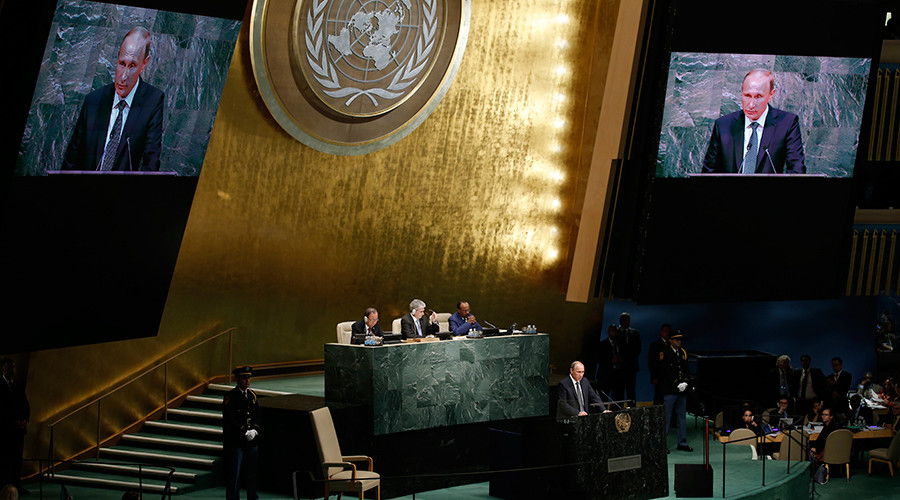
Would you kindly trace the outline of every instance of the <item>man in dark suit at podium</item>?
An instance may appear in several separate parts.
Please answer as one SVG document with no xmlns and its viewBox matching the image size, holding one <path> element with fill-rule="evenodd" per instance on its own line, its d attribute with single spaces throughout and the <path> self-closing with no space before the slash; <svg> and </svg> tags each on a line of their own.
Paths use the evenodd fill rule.
<svg viewBox="0 0 900 500">
<path fill-rule="evenodd" d="M 583 363 L 575 360 L 570 366 L 570 375 L 560 382 L 557 389 L 558 397 L 557 415 L 560 417 L 583 416 L 588 414 L 588 410 L 592 404 L 599 404 L 600 411 L 605 411 L 605 406 L 599 394 L 593 389 L 588 380 L 584 378 L 585 369 Z"/>
<path fill-rule="evenodd" d="M 148 30 L 138 27 L 133 29 L 124 37 L 118 53 L 114 82 L 92 92 L 85 99 L 61 165 L 61 170 L 112 171 L 158 171 L 160 167 L 160 156 L 163 125 L 163 112 L 164 92 L 141 80 L 140 76 L 149 61 L 152 36 Z"/>
<path fill-rule="evenodd" d="M 773 73 L 764 69 L 754 69 L 745 76 L 741 88 L 742 110 L 725 115 L 714 122 L 707 152 L 703 162 L 702 173 L 739 174 L 772 174 L 776 173 L 803 174 L 806 170 L 798 116 L 767 105 L 776 92 Z"/>
<path fill-rule="evenodd" d="M 374 308 L 369 308 L 365 309 L 364 318 L 356 322 L 351 325 L 351 334 L 364 335 L 371 333 L 373 335 L 381 337 L 383 334 L 380 328 L 378 311 Z"/>
</svg>

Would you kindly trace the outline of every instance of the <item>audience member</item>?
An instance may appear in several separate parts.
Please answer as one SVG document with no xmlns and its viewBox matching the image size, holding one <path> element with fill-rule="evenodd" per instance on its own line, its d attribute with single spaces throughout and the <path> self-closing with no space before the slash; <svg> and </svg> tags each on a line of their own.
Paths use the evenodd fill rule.
<svg viewBox="0 0 900 500">
<path fill-rule="evenodd" d="M 796 378 L 795 371 L 791 365 L 791 358 L 786 355 L 782 355 L 777 358 L 774 369 L 770 371 L 769 377 L 769 383 L 772 393 L 773 399 L 783 396 L 788 396 L 793 397 L 797 390 L 798 381 Z"/>
<path fill-rule="evenodd" d="M 847 417 L 848 425 L 860 427 L 866 427 L 872 425 L 874 421 L 874 416 L 873 411 L 862 403 L 862 397 L 858 394 L 853 394 L 849 400 L 850 410 Z"/>
<path fill-rule="evenodd" d="M 900 427 L 900 404 L 895 403 L 891 404 L 889 412 L 883 415 L 879 418 L 878 425 L 896 432 Z"/>
<path fill-rule="evenodd" d="M 778 398 L 777 406 L 774 412 L 770 413 L 769 418 L 767 423 L 773 427 L 783 427 L 780 423 L 782 419 L 792 419 L 789 396 L 783 395 Z"/>
<path fill-rule="evenodd" d="M 808 354 L 801 355 L 801 369 L 796 371 L 797 382 L 796 411 L 800 414 L 805 414 L 811 411 L 814 402 L 824 398 L 825 388 L 825 377 L 822 371 L 818 368 L 811 367 L 811 358 Z"/>
<path fill-rule="evenodd" d="M 755 415 L 752 409 L 746 406 L 742 414 L 742 428 L 750 429 L 757 435 L 761 435 L 767 433 L 768 431 L 765 424 L 761 422 L 757 415 Z"/>
<path fill-rule="evenodd" d="M 825 398 L 828 402 L 836 417 L 842 418 L 849 410 L 849 403 L 847 397 L 849 391 L 852 384 L 852 375 L 848 372 L 844 371 L 841 357 L 834 357 L 832 360 L 833 373 L 826 378 L 826 384 L 828 388 L 828 394 Z"/>
<path fill-rule="evenodd" d="M 21 474 L 24 442 L 24 438 L 27 431 L 27 424 L 30 418 L 30 405 L 23 386 L 16 378 L 16 364 L 11 358 L 3 358 L 0 362 L 0 374 L 2 378 L 0 382 L 0 484 L 10 484 L 16 487 L 20 493 L 27 493 L 21 482 Z"/>
<path fill-rule="evenodd" d="M 821 415 L 821 412 L 824 406 L 823 402 L 821 400 L 813 401 L 812 409 L 807 413 L 807 421 L 811 423 L 814 422 L 823 422 Z"/>
<path fill-rule="evenodd" d="M 0 500 L 18 500 L 19 496 L 18 493 L 18 489 L 14 485 L 10 484 L 5 484 L 0 491 Z"/>
<path fill-rule="evenodd" d="M 660 337 L 652 342 L 648 348 L 648 369 L 650 373 L 650 380 L 654 387 L 653 404 L 658 405 L 663 404 L 663 394 L 660 383 L 660 377 L 661 365 L 664 355 L 664 351 L 670 347 L 668 341 L 672 326 L 667 323 L 660 326 Z"/>
<path fill-rule="evenodd" d="M 898 390 L 897 386 L 896 381 L 893 377 L 887 377 L 884 382 L 884 383 L 880 392 L 880 399 L 885 402 L 894 402 L 900 399 L 900 394 L 898 394 Z"/>
<path fill-rule="evenodd" d="M 682 348 L 683 336 L 682 331 L 677 331 L 669 337 L 670 346 L 664 352 L 660 373 L 661 375 L 660 382 L 664 396 L 665 414 L 665 429 L 667 435 L 674 418 L 678 432 L 677 450 L 692 452 L 693 450 L 687 443 L 686 418 L 686 391 L 688 387 L 689 371 L 686 351 Z"/>
<path fill-rule="evenodd" d="M 816 460 L 821 461 L 827 440 L 828 436 L 833 432 L 841 428 L 838 420 L 833 416 L 830 408 L 826 407 L 821 410 L 821 416 L 823 424 L 824 424 L 821 431 L 815 439 L 810 441 L 810 452 L 815 456 Z"/>
<path fill-rule="evenodd" d="M 879 394 L 882 389 L 881 385 L 874 383 L 872 372 L 866 372 L 857 388 L 857 392 L 862 398 L 871 399 L 879 395 Z"/>
<path fill-rule="evenodd" d="M 593 388 L 588 380 L 584 378 L 585 369 L 583 363 L 575 360 L 570 366 L 570 375 L 558 383 L 557 392 L 558 398 L 557 417 L 587 416 L 590 406 L 596 404 L 600 411 L 606 410 L 601 397 Z"/>
<path fill-rule="evenodd" d="M 623 312 L 619 318 L 619 330 L 617 334 L 617 339 L 620 344 L 621 354 L 623 356 L 625 367 L 623 371 L 624 381 L 624 386 L 627 399 L 637 402 L 636 387 L 636 375 L 639 369 L 639 359 L 641 351 L 641 342 L 640 335 L 638 331 L 630 327 L 630 316 L 627 312 Z"/>
</svg>

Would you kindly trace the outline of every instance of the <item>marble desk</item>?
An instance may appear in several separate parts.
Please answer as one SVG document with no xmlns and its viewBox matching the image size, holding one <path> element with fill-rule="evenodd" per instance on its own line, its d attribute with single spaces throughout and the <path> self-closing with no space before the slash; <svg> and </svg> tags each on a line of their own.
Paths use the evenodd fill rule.
<svg viewBox="0 0 900 500">
<path fill-rule="evenodd" d="M 378 435 L 452 425 L 549 415 L 549 335 L 535 334 L 379 346 L 375 347 L 332 343 L 325 345 L 325 403 L 337 403 L 363 406 L 371 422 L 373 435 Z"/>
</svg>

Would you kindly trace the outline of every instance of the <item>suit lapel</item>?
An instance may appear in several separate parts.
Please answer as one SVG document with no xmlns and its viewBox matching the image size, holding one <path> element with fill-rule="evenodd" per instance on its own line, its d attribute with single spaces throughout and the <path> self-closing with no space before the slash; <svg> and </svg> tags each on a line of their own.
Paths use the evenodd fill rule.
<svg viewBox="0 0 900 500">
<path fill-rule="evenodd" d="M 93 165 L 94 169 L 98 169 L 104 153 L 107 138 L 109 131 L 112 106 L 113 96 L 115 92 L 115 85 L 109 85 L 102 95 L 98 111 L 97 122 L 102 123 L 103 127 L 96 145 L 95 151 L 96 165 Z"/>
<path fill-rule="evenodd" d="M 774 131 L 779 117 L 776 115 L 776 111 L 773 107 L 769 106 L 769 110 L 764 127 L 759 146 L 759 154 L 757 160 L 757 172 L 760 172 L 759 165 L 767 164 L 769 160 L 766 152 L 769 147 L 775 133 Z M 773 168 L 771 172 L 767 173 L 777 173 Z M 766 172 L 765 167 L 761 172 Z"/>
<path fill-rule="evenodd" d="M 733 159 L 734 171 L 729 173 L 739 173 L 743 161 L 744 151 L 744 114 L 740 112 L 732 123 L 731 128 L 732 128 L 731 132 L 733 139 Z"/>
</svg>

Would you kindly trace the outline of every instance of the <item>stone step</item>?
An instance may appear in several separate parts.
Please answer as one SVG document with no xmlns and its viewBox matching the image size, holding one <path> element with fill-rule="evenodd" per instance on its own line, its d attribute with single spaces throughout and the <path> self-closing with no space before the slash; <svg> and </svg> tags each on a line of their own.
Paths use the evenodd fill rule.
<svg viewBox="0 0 900 500">
<path fill-rule="evenodd" d="M 161 464 L 165 464 L 175 468 L 190 468 L 213 469 L 219 457 L 217 456 L 168 452 L 162 451 L 154 451 L 129 449 L 119 446 L 111 448 L 101 448 L 100 453 L 102 458 L 108 458 L 134 462 L 144 462 Z"/>
<path fill-rule="evenodd" d="M 148 465 L 144 466 L 129 464 L 101 462 L 82 461 L 73 463 L 73 469 L 78 470 L 90 471 L 101 474 L 112 475 L 120 475 L 132 477 L 139 477 L 162 480 L 164 481 L 171 475 L 173 482 L 193 483 L 197 480 L 198 474 L 196 471 L 177 471 L 171 472 L 168 468 Z"/>
<path fill-rule="evenodd" d="M 160 482 L 144 481 L 117 479 L 102 477 L 83 476 L 72 472 L 67 472 L 63 473 L 55 473 L 51 480 L 59 484 L 64 484 L 109 489 L 132 490 L 142 490 L 143 492 L 158 493 L 163 493 L 165 490 L 165 482 Z M 176 484 L 172 484 L 169 491 L 174 495 L 182 492 L 186 489 Z"/>
<path fill-rule="evenodd" d="M 221 426 L 205 425 L 193 423 L 182 423 L 170 421 L 146 421 L 144 425 L 143 429 L 158 433 L 167 433 L 175 435 L 187 435 L 208 437 L 212 439 L 221 440 L 222 434 L 222 430 Z"/>
<path fill-rule="evenodd" d="M 216 453 L 221 454 L 222 448 L 222 444 L 217 442 L 190 440 L 157 435 L 150 435 L 139 433 L 137 434 L 127 434 L 122 436 L 121 441 L 129 445 L 139 447 L 148 447 L 158 449 L 177 449 L 190 452 L 205 453 Z"/>
</svg>

